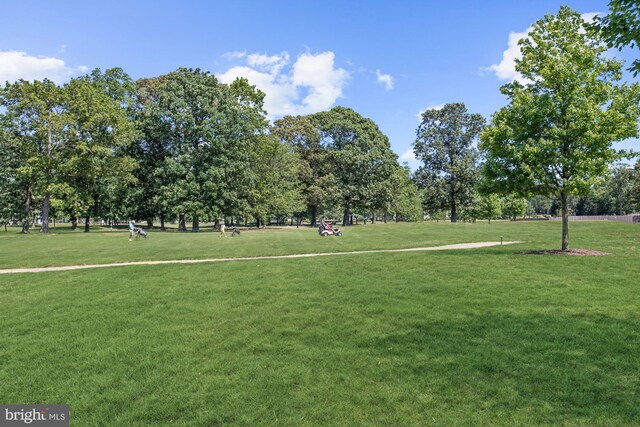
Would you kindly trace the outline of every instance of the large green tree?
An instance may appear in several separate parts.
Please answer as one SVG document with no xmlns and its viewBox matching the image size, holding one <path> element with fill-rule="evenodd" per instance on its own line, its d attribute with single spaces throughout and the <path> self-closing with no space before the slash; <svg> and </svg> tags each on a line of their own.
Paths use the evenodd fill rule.
<svg viewBox="0 0 640 427">
<path fill-rule="evenodd" d="M 560 202 L 562 215 L 562 249 L 566 250 L 569 244 L 568 199 L 571 194 L 584 191 L 606 173 L 609 165 L 624 154 L 613 148 L 612 143 L 638 134 L 640 90 L 637 84 L 620 84 L 622 63 L 604 56 L 607 47 L 584 31 L 585 24 L 579 13 L 563 6 L 556 15 L 548 15 L 534 24 L 528 38 L 520 40 L 522 59 L 516 61 L 516 68 L 528 81 L 527 85 L 514 82 L 502 86 L 502 91 L 509 99 L 509 105 L 493 114 L 491 125 L 483 131 L 481 145 L 487 156 L 485 171 L 488 179 L 498 190 L 529 195 L 555 196 Z"/>
<path fill-rule="evenodd" d="M 312 227 L 316 225 L 316 221 L 319 214 L 319 208 L 328 200 L 330 194 L 335 190 L 329 186 L 333 181 L 331 173 L 332 167 L 329 157 L 329 151 L 321 143 L 321 135 L 308 116 L 288 116 L 275 121 L 271 131 L 275 135 L 279 137 L 282 142 L 290 145 L 299 158 L 298 178 L 305 203 L 305 209 L 310 218 Z"/>
<path fill-rule="evenodd" d="M 251 170 L 254 175 L 248 198 L 249 208 L 248 213 L 256 219 L 256 226 L 259 227 L 268 217 L 273 216 L 280 218 L 303 210 L 304 205 L 298 173 L 301 163 L 299 158 L 289 145 L 282 144 L 275 135 L 260 135 L 251 148 Z"/>
<path fill-rule="evenodd" d="M 138 163 L 138 167 L 135 172 L 137 179 L 135 185 L 129 187 L 124 197 L 128 217 L 147 220 L 148 226 L 152 227 L 155 219 L 159 217 L 161 230 L 165 230 L 165 222 L 174 211 L 171 201 L 166 198 L 163 189 L 170 187 L 173 180 L 164 168 L 169 158 L 175 150 L 174 141 L 168 137 L 171 131 L 171 121 L 162 119 L 162 114 L 158 105 L 167 76 L 139 79 L 136 83 L 136 101 L 134 119 L 138 132 L 134 143 L 129 146 L 128 152 Z"/>
<path fill-rule="evenodd" d="M 23 233 L 29 233 L 30 214 L 34 195 L 37 191 L 42 196 L 42 232 L 48 232 L 49 212 L 52 193 L 57 180 L 61 164 L 68 150 L 68 136 L 69 116 L 67 112 L 68 97 L 64 89 L 49 80 L 31 82 L 22 80 L 12 84 L 8 82 L 0 93 L 0 105 L 7 107 L 3 120 L 5 128 L 12 138 L 19 158 L 16 171 L 16 180 L 22 184 L 24 190 Z"/>
<path fill-rule="evenodd" d="M 134 180 L 133 172 L 136 166 L 135 160 L 123 154 L 125 148 L 132 140 L 134 136 L 133 122 L 129 118 L 120 101 L 112 96 L 97 81 L 93 78 L 83 77 L 71 80 L 65 87 L 68 97 L 67 109 L 70 118 L 69 133 L 69 144 L 71 150 L 64 164 L 63 171 L 67 188 L 60 190 L 76 203 L 77 212 L 85 218 L 85 232 L 89 232 L 90 216 L 101 216 L 111 209 L 114 189 L 121 185 L 126 185 Z"/>
<path fill-rule="evenodd" d="M 610 0 L 609 5 L 610 12 L 606 15 L 596 17 L 593 24 L 588 27 L 597 34 L 611 47 L 621 50 L 625 47 L 640 47 L 640 0 Z M 640 60 L 636 59 L 631 65 L 630 69 L 636 76 L 640 71 Z"/>
<path fill-rule="evenodd" d="M 322 136 L 321 142 L 328 150 L 336 185 L 335 194 L 338 195 L 343 213 L 343 226 L 351 225 L 351 219 L 354 209 L 366 212 L 377 207 L 389 205 L 391 198 L 392 177 L 397 166 L 397 157 L 390 148 L 389 140 L 373 121 L 362 116 L 350 108 L 336 107 L 328 111 L 315 114 L 309 117 Z"/>
<path fill-rule="evenodd" d="M 390 211 L 394 216 L 397 223 L 402 220 L 409 221 L 423 221 L 423 215 L 422 202 L 419 190 L 412 179 L 411 172 L 408 166 L 398 164 L 392 177 L 391 196 Z"/>
<path fill-rule="evenodd" d="M 0 116 L 0 223 L 5 227 L 16 218 L 20 218 L 22 209 L 22 202 L 24 185 L 21 181 L 21 177 L 19 170 L 21 163 L 21 159 L 20 146 L 17 140 L 6 130 L 6 126 L 2 123 L 4 117 Z"/>
<path fill-rule="evenodd" d="M 243 79 L 238 79 L 230 85 L 221 85 L 211 73 L 182 68 L 145 85 L 143 95 L 144 123 L 143 128 L 145 143 L 149 149 L 157 151 L 158 159 L 150 166 L 154 171 L 154 175 L 160 184 L 160 195 L 166 209 L 179 216 L 179 230 L 186 231 L 185 219 L 187 215 L 192 218 L 194 231 L 199 230 L 199 219 L 203 216 L 217 217 L 243 214 L 248 208 L 247 201 L 252 182 L 250 148 L 259 136 L 265 132 L 267 124 L 262 106 L 264 94 Z"/>
<path fill-rule="evenodd" d="M 424 204 L 427 212 L 433 213 L 449 209 L 451 222 L 456 222 L 458 218 L 458 207 L 470 204 L 473 199 L 478 176 L 478 166 L 479 154 L 475 144 L 486 122 L 481 115 L 469 113 L 463 103 L 451 103 L 439 109 L 426 110 L 422 115 L 422 120 L 416 132 L 416 139 L 413 146 L 415 155 L 422 163 L 415 175 L 417 183 L 424 191 Z"/>
</svg>

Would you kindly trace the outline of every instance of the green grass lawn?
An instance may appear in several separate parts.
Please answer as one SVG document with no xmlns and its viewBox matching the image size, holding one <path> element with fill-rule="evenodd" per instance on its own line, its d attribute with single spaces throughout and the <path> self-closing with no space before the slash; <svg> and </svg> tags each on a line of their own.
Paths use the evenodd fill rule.
<svg viewBox="0 0 640 427">
<path fill-rule="evenodd" d="M 526 246 L 537 249 L 556 249 L 560 247 L 561 226 L 559 222 L 534 222 L 518 223 L 493 221 L 490 225 L 485 222 L 452 224 L 446 223 L 378 224 L 346 228 L 343 237 L 320 238 L 315 228 L 282 228 L 256 230 L 252 229 L 244 230 L 240 237 L 219 238 L 216 232 L 190 233 L 150 232 L 147 240 L 128 242 L 128 230 L 110 231 L 96 227 L 89 233 L 59 227 L 49 235 L 42 235 L 35 230 L 29 235 L 20 235 L 18 227 L 6 232 L 0 232 L 0 268 L 33 267 L 153 260 L 220 258 L 326 252 L 340 252 L 376 249 L 392 249 L 440 245 L 456 243 L 486 241 L 515 240 L 526 242 Z M 627 228 L 595 223 L 574 225 L 571 230 L 571 243 L 573 247 L 585 247 L 589 249 L 607 247 L 614 242 L 600 242 L 601 234 L 624 233 Z M 628 231 L 632 232 L 638 228 L 629 223 Z"/>
<path fill-rule="evenodd" d="M 493 222 L 472 224 L 385 224 L 349 228 L 342 238 L 320 238 L 313 229 L 255 231 L 222 240 L 214 234 L 152 233 L 148 241 L 129 242 L 125 232 L 60 233 L 49 236 L 0 233 L 1 268 L 137 260 L 243 256 L 395 248 L 505 239 L 523 241 L 517 245 L 458 251 L 375 254 L 203 264 L 125 267 L 52 273 L 0 275 L 0 403 L 70 403 L 73 425 L 324 425 L 636 425 L 640 424 L 640 225 L 602 222 L 571 223 L 571 247 L 607 251 L 614 256 L 594 257 L 523 255 L 519 251 L 558 248 L 561 224 Z"/>
</svg>

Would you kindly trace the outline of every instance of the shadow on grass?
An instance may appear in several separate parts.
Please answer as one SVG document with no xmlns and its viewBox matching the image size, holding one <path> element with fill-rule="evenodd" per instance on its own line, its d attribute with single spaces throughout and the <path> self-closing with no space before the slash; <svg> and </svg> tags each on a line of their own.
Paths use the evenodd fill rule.
<svg viewBox="0 0 640 427">
<path fill-rule="evenodd" d="M 636 357 L 640 342 L 640 319 L 624 320 L 587 313 L 577 313 L 573 315 L 558 315 L 514 316 L 497 314 L 472 316 L 455 321 L 416 323 L 411 325 L 408 332 L 393 335 L 361 344 L 379 357 L 394 360 L 399 366 L 408 383 L 421 383 L 426 389 L 435 390 L 440 399 L 457 401 L 461 405 L 468 405 L 470 400 L 481 410 L 507 414 L 528 414 L 523 418 L 536 423 L 557 423 L 561 420 L 573 422 L 640 425 L 640 366 Z"/>
</svg>

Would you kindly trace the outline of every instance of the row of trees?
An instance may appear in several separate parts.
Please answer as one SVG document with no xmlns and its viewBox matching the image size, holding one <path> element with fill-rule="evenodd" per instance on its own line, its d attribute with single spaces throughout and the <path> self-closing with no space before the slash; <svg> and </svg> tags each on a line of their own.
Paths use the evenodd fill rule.
<svg viewBox="0 0 640 427">
<path fill-rule="evenodd" d="M 582 194 L 571 195 L 568 199 L 569 210 L 575 215 L 623 215 L 640 212 L 640 161 L 637 161 L 634 168 L 624 165 L 618 165 L 612 168 L 601 181 L 595 184 Z M 557 199 L 541 196 L 537 196 L 528 201 L 527 213 L 558 216 L 560 212 L 560 205 Z"/>
<path fill-rule="evenodd" d="M 220 84 L 212 74 L 185 68 L 162 76 L 134 81 L 119 68 L 103 71 L 97 70 L 60 87 L 49 81 L 7 83 L 0 94 L 5 111 L 0 117 L 0 149 L 2 153 L 2 217 L 22 218 L 23 232 L 28 232 L 32 212 L 38 211 L 42 217 L 42 232 L 47 232 L 51 211 L 62 213 L 76 223 L 79 218 L 85 218 L 85 232 L 92 217 L 145 219 L 151 225 L 158 218 L 163 229 L 166 219 L 178 218 L 179 230 L 186 230 L 187 219 L 191 221 L 193 231 L 198 231 L 201 218 L 213 219 L 237 217 L 253 218 L 259 226 L 267 217 L 308 216 L 314 224 L 319 214 L 334 215 L 340 212 L 346 225 L 355 211 L 365 215 L 388 214 L 411 219 L 421 219 L 420 199 L 407 168 L 399 165 L 387 138 L 372 121 L 349 109 L 341 107 L 304 117 L 286 117 L 269 126 L 263 106 L 263 93 L 241 78 L 228 85 Z"/>
</svg>

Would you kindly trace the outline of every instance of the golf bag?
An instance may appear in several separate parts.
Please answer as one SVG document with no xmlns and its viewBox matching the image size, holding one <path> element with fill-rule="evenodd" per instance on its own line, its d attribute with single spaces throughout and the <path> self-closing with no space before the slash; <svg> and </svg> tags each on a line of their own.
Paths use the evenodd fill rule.
<svg viewBox="0 0 640 427">
<path fill-rule="evenodd" d="M 143 229 L 138 227 L 134 229 L 134 231 L 136 236 L 136 240 L 142 237 L 146 239 L 148 237 L 147 232 Z"/>
</svg>

